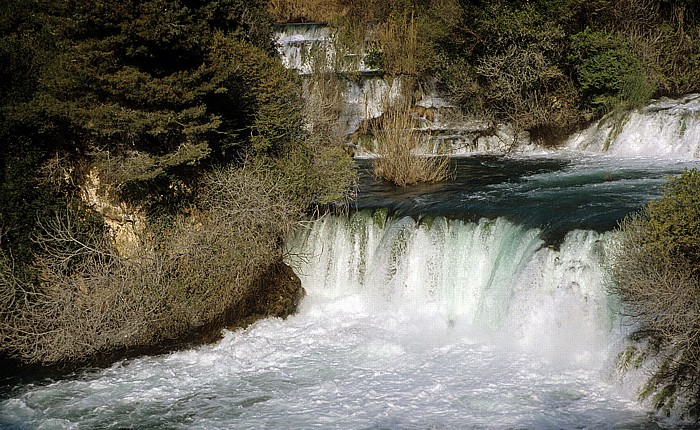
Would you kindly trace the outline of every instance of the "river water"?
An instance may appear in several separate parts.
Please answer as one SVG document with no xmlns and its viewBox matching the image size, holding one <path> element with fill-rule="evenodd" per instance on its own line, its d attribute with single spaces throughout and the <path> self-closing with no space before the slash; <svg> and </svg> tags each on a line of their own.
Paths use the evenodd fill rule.
<svg viewBox="0 0 700 430">
<path fill-rule="evenodd" d="M 357 204 L 344 215 L 327 215 L 299 230 L 288 242 L 288 262 L 293 265 L 307 292 L 298 313 L 286 320 L 266 319 L 238 332 L 229 332 L 216 344 L 170 354 L 122 361 L 109 368 L 5 387 L 0 398 L 0 429 L 296 429 L 319 428 L 376 429 L 648 429 L 682 427 L 682 422 L 656 416 L 636 395 L 645 371 L 622 374 L 615 369 L 616 355 L 625 348 L 624 335 L 629 328 L 619 316 L 617 301 L 606 292 L 606 265 L 612 230 L 620 219 L 660 194 L 663 178 L 682 171 L 695 163 L 653 159 L 561 154 L 523 157 L 472 156 L 453 160 L 453 181 L 400 189 L 370 176 L 367 160 L 357 162 L 363 171 Z"/>
</svg>

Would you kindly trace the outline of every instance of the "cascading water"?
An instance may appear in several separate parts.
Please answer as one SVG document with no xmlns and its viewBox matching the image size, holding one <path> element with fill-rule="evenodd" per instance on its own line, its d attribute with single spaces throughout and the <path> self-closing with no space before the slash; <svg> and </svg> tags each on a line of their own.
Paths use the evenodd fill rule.
<svg viewBox="0 0 700 430">
<path fill-rule="evenodd" d="M 655 101 L 646 107 L 630 112 L 613 114 L 570 138 L 566 144 L 567 148 L 596 152 L 605 152 L 612 155 L 629 157 L 633 156 L 675 158 L 700 158 L 700 94 L 691 94 L 677 100 L 664 99 Z"/>
<path fill-rule="evenodd" d="M 384 219 L 384 213 L 359 212 L 349 218 L 329 216 L 314 223 L 310 229 L 301 231 L 289 244 L 289 254 L 306 256 L 297 267 L 308 294 L 335 297 L 359 295 L 373 301 L 376 306 L 399 307 L 410 313 L 428 313 L 436 325 L 461 326 L 475 333 L 497 335 L 514 339 L 530 352 L 549 360 L 572 359 L 597 361 L 610 354 L 606 349 L 613 335 L 615 311 L 605 290 L 604 270 L 605 246 L 610 236 L 587 231 L 571 231 L 557 250 L 545 246 L 536 229 L 526 229 L 501 218 L 470 223 L 441 217 L 417 222 L 410 217 Z"/>
<path fill-rule="evenodd" d="M 605 269 L 614 226 L 622 217 L 659 195 L 663 178 L 696 165 L 700 150 L 699 96 L 691 95 L 677 101 L 660 101 L 620 118 L 609 118 L 570 138 L 562 151 L 553 152 L 526 145 L 514 148 L 533 157 L 473 157 L 454 160 L 454 182 L 397 189 L 364 173 L 357 205 L 349 216 L 329 215 L 311 222 L 287 242 L 288 258 L 308 291 L 297 314 L 285 320 L 269 318 L 237 332 L 227 332 L 219 343 L 185 351 L 124 361 L 107 368 L 52 379 L 0 385 L 0 429 L 229 429 L 233 428 L 498 429 L 633 429 L 682 428 L 682 423 L 661 419 L 637 399 L 637 389 L 644 375 L 619 375 L 614 366 L 625 332 L 614 297 L 607 294 Z M 433 115 L 422 127 L 437 137 L 426 150 L 459 154 L 511 150 L 513 141 L 528 143 L 505 126 L 489 138 L 484 122 L 448 121 L 450 106 L 428 94 L 418 105 Z M 314 25 L 286 27 L 278 36 L 284 64 L 305 74 L 311 73 L 312 50 L 321 45 L 328 60 L 337 60 L 328 28 Z M 344 121 L 351 130 L 364 119 L 380 116 L 384 100 L 400 92 L 399 84 L 367 76 L 367 81 L 345 87 Z M 356 71 L 369 72 L 360 61 Z"/>
<path fill-rule="evenodd" d="M 294 317 L 261 321 L 244 330 L 227 333 L 219 343 L 186 351 L 119 362 L 110 368 L 61 378 L 5 387 L 0 392 L 0 429 L 89 429 L 100 428 L 177 429 L 282 428 L 359 428 L 614 429 L 676 427 L 680 424 L 661 420 L 635 398 L 642 377 L 618 374 L 614 366 L 626 330 L 618 316 L 616 301 L 605 292 L 605 269 L 612 228 L 623 215 L 658 194 L 663 178 L 693 164 L 685 163 L 599 158 L 479 158 L 454 159 L 455 181 L 400 190 L 364 174 L 356 210 L 348 215 L 329 215 L 311 222 L 288 241 L 288 261 L 293 264 L 308 293 Z"/>
</svg>

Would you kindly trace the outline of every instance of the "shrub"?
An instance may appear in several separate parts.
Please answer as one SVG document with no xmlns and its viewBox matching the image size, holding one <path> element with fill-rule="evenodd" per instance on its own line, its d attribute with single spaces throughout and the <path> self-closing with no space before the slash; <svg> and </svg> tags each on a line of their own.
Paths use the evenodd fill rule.
<svg viewBox="0 0 700 430">
<path fill-rule="evenodd" d="M 527 129 L 550 127 L 569 127 L 581 121 L 577 110 L 577 94 L 562 61 L 566 43 L 566 34 L 560 25 L 543 11 L 540 2 L 512 2 L 499 1 L 464 6 L 466 20 L 455 26 L 451 40 L 443 37 L 434 61 L 438 75 L 446 88 L 456 96 L 462 108 L 470 114 L 514 123 L 518 128 Z"/>
<path fill-rule="evenodd" d="M 302 111 L 306 127 L 309 133 L 308 139 L 319 146 L 340 145 L 346 141 L 347 125 L 340 118 L 343 111 L 345 100 L 343 95 L 347 84 L 338 74 L 321 71 L 316 71 L 304 81 L 304 90 L 305 94 Z"/>
<path fill-rule="evenodd" d="M 316 22 L 329 21 L 342 13 L 343 9 L 338 0 L 270 0 L 268 3 L 268 9 L 273 17 L 278 22 Z"/>
<path fill-rule="evenodd" d="M 379 126 L 375 128 L 374 133 L 377 140 L 377 147 L 378 157 L 374 162 L 373 168 L 375 175 L 383 178 L 400 186 L 405 186 L 423 182 L 437 182 L 449 178 L 449 158 L 440 156 L 421 156 L 416 154 L 420 141 L 420 132 L 415 129 L 410 112 L 404 109 L 390 109 L 383 114 Z"/>
<path fill-rule="evenodd" d="M 313 210 L 317 206 L 321 206 L 329 204 L 345 204 L 354 197 L 356 190 L 356 168 L 354 160 L 339 146 L 329 146 L 311 145 L 298 148 L 275 161 L 275 167 L 289 185 L 291 192 L 291 197 L 302 207 Z"/>
<path fill-rule="evenodd" d="M 408 8 L 391 14 L 388 20 L 380 27 L 379 36 L 379 41 L 382 52 L 382 61 L 383 69 L 388 73 L 395 76 L 402 75 L 416 76 L 418 72 L 417 56 L 419 47 L 418 42 L 418 34 L 414 12 Z"/>
<path fill-rule="evenodd" d="M 644 354 L 655 358 L 657 364 L 641 395 L 645 397 L 653 397 L 654 405 L 668 413 L 676 405 L 695 417 L 700 416 L 700 194 L 700 171 L 690 170 L 678 177 L 669 180 L 660 199 L 651 203 L 642 211 L 626 219 L 617 231 L 611 269 L 612 291 L 620 297 L 624 314 L 635 324 L 634 339 L 646 341 L 638 347 Z"/>
<path fill-rule="evenodd" d="M 628 42 L 622 35 L 603 31 L 594 31 L 587 28 L 582 32 L 572 36 L 571 48 L 569 56 L 569 60 L 573 63 L 578 83 L 585 103 L 590 103 L 599 114 L 603 114 L 617 108 L 635 108 L 639 107 L 648 101 L 656 90 L 656 85 L 647 74 L 645 63 L 642 57 L 634 51 Z"/>
<path fill-rule="evenodd" d="M 164 340 L 179 339 L 200 328 L 224 320 L 225 316 L 237 319 L 248 316 L 247 302 L 259 286 L 259 277 L 281 260 L 280 243 L 304 212 L 290 182 L 273 169 L 259 163 L 240 168 L 219 169 L 206 178 L 199 208 L 192 209 L 189 216 L 179 216 L 157 231 L 153 230 L 142 239 L 142 246 L 125 258 L 115 250 L 107 233 L 80 219 L 80 213 L 73 211 L 63 212 L 44 222 L 43 233 L 37 238 L 41 251 L 37 258 L 37 284 L 26 283 L 8 255 L 0 255 L 0 335 L 3 340 L 0 353 L 20 358 L 24 362 L 46 364 L 83 362 L 101 354 L 121 349 L 157 345 Z"/>
</svg>

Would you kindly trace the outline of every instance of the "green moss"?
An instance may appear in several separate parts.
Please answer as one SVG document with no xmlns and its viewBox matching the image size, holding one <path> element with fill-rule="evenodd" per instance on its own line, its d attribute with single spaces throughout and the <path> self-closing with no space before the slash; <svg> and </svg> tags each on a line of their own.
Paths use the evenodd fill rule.
<svg viewBox="0 0 700 430">
<path fill-rule="evenodd" d="M 636 345 L 631 345 L 617 355 L 616 366 L 619 372 L 623 372 L 634 369 L 635 370 L 640 368 L 647 356 L 647 352 L 642 348 Z"/>
<path fill-rule="evenodd" d="M 375 225 L 376 226 L 383 229 L 388 219 L 388 209 L 384 208 L 381 209 L 379 209 L 372 212 L 372 220 Z"/>
<path fill-rule="evenodd" d="M 617 138 L 624 128 L 625 124 L 629 121 L 630 117 L 629 112 L 613 112 L 607 121 L 613 121 L 612 129 L 607 136 L 605 141 L 603 145 L 603 151 L 608 151 L 610 146 Z"/>
<path fill-rule="evenodd" d="M 687 129 L 688 114 L 684 112 L 680 117 L 679 120 L 680 125 L 679 130 L 679 137 L 681 138 L 684 136 Z"/>
</svg>

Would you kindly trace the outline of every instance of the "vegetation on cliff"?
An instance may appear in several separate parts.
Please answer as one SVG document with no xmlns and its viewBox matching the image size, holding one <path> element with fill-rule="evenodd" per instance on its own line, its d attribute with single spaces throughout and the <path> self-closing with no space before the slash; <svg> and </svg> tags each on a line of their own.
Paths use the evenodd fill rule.
<svg viewBox="0 0 700 430">
<path fill-rule="evenodd" d="M 337 148 L 309 139 L 302 127 L 299 77 L 283 67 L 276 55 L 266 2 L 233 0 L 202 2 L 151 0 L 140 2 L 71 0 L 62 2 L 9 0 L 0 6 L 0 132 L 3 143 L 0 154 L 0 354 L 32 363 L 55 364 L 90 360 L 99 355 L 180 338 L 208 325 L 249 315 L 262 277 L 281 261 L 281 241 L 309 207 L 345 198 L 354 176 L 352 161 Z M 140 240 L 126 252 L 115 243 L 99 209 L 82 200 L 88 178 L 98 177 L 96 194 L 105 201 L 126 203 L 147 215 L 146 225 L 134 230 Z"/>
<path fill-rule="evenodd" d="M 676 407 L 695 417 L 700 417 L 700 248 L 700 171 L 690 170 L 666 183 L 663 196 L 659 200 L 651 202 L 640 212 L 627 218 L 622 224 L 617 234 L 611 269 L 613 291 L 621 298 L 623 311 L 635 324 L 633 338 L 636 342 L 623 358 L 624 364 L 643 363 L 647 357 L 656 360 L 651 377 L 642 393 L 642 397 L 651 397 L 655 407 L 668 413 Z"/>
</svg>

